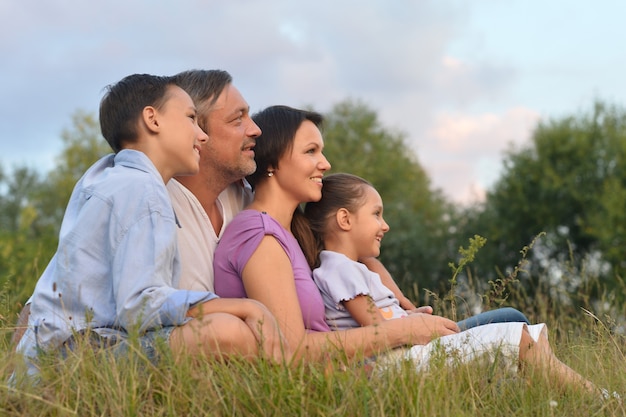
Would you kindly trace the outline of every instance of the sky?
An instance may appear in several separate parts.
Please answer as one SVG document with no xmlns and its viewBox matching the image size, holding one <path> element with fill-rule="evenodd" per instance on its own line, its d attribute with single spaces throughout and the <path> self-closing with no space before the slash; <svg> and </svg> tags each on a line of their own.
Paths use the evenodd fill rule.
<svg viewBox="0 0 626 417">
<path fill-rule="evenodd" d="M 22 165 L 46 172 L 53 168 L 62 147 L 61 132 L 72 127 L 71 118 L 78 110 L 96 114 L 105 87 L 132 73 L 173 74 L 186 69 L 223 69 L 228 71 L 254 112 L 270 105 L 310 106 L 323 113 L 345 99 L 359 100 L 377 113 L 384 128 L 404 134 L 407 144 L 429 176 L 433 188 L 439 189 L 452 201 L 463 205 L 481 200 L 500 175 L 504 151 L 528 145 L 534 128 L 542 121 L 590 112 L 596 99 L 621 107 L 626 102 L 626 84 L 622 80 L 626 59 L 622 46 L 626 35 L 626 2 L 603 0 L 590 1 L 570 0 L 319 0 L 312 2 L 285 0 L 111 0 L 95 2 L 79 0 L 0 0 L 0 164 L 7 171 Z"/>
</svg>

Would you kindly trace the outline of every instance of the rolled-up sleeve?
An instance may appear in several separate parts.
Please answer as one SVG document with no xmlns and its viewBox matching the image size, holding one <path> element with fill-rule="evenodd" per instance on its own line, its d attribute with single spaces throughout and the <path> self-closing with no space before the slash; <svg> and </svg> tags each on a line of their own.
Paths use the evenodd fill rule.
<svg viewBox="0 0 626 417">
<path fill-rule="evenodd" d="M 118 324 L 126 329 L 137 328 L 142 332 L 156 327 L 182 325 L 190 319 L 185 315 L 192 306 L 216 298 L 214 293 L 209 292 L 182 290 L 174 287 L 180 273 L 180 269 L 175 229 L 176 225 L 171 215 L 153 212 L 140 219 L 117 236 L 121 236 L 118 242 L 111 242 L 115 246 L 113 266 L 113 291 L 116 305 Z M 142 242 L 142 246 L 137 246 L 137 242 Z"/>
</svg>

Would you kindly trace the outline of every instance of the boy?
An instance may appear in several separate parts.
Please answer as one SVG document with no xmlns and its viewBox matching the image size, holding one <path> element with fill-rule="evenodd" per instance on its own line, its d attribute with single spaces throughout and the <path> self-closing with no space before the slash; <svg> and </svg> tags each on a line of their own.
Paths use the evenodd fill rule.
<svg viewBox="0 0 626 417">
<path fill-rule="evenodd" d="M 32 297 L 28 328 L 16 349 L 26 358 L 29 375 L 37 372 L 36 356 L 40 350 L 53 350 L 65 346 L 71 348 L 73 340 L 88 329 L 102 339 L 104 345 L 123 346 L 129 331 L 136 328 L 147 357 L 155 358 L 154 343 L 158 337 L 167 340 L 174 354 L 188 353 L 222 357 L 232 355 L 251 357 L 263 353 L 275 360 L 282 359 L 286 349 L 272 315 L 261 304 L 240 300 L 219 299 L 213 293 L 176 289 L 181 273 L 176 237 L 177 221 L 165 185 L 175 175 L 191 175 L 197 172 L 201 144 L 207 140 L 207 135 L 198 127 L 196 109 L 189 95 L 176 85 L 173 78 L 136 73 L 109 87 L 100 105 L 100 122 L 103 135 L 116 154 L 102 158 L 87 171 L 75 186 L 62 223 L 58 249 L 36 286 Z"/>
</svg>

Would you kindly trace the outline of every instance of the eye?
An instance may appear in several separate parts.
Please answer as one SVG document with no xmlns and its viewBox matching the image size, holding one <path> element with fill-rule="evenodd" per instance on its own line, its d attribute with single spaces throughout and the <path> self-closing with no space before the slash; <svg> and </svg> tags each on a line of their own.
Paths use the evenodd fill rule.
<svg viewBox="0 0 626 417">
<path fill-rule="evenodd" d="M 231 122 L 236 123 L 241 123 L 243 120 L 244 114 L 241 112 L 240 112 L 232 118 Z"/>
</svg>

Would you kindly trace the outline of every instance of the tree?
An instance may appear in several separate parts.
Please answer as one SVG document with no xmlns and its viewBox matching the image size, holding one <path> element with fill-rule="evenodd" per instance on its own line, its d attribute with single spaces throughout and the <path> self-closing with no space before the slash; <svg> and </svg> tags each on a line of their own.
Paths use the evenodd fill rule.
<svg viewBox="0 0 626 417">
<path fill-rule="evenodd" d="M 439 191 L 431 189 L 430 180 L 410 148 L 406 145 L 404 134 L 384 128 L 375 113 L 362 103 L 348 100 L 336 104 L 325 117 L 324 129 L 325 145 L 324 151 L 332 166 L 332 172 L 349 172 L 369 180 L 379 191 L 384 202 L 384 215 L 391 228 L 384 241 L 381 258 L 401 287 L 406 291 L 412 290 L 415 284 L 435 290 L 441 286 L 442 277 L 449 276 L 447 264 L 450 258 L 447 248 L 447 228 L 446 215 L 451 209 Z"/>
<path fill-rule="evenodd" d="M 53 170 L 42 177 L 40 173 L 23 167 L 14 169 L 12 177 L 2 172 L 0 176 L 0 190 L 6 190 L 0 197 L 0 223 L 2 227 L 0 234 L 0 274 L 9 280 L 12 295 L 18 304 L 24 302 L 31 293 L 35 283 L 55 251 L 58 241 L 58 233 L 65 208 L 74 185 L 87 168 L 110 149 L 99 133 L 99 126 L 92 115 L 77 111 L 72 118 L 72 127 L 63 131 L 61 136 L 64 146 L 59 156 L 57 165 Z"/>
<path fill-rule="evenodd" d="M 101 135 L 98 122 L 93 115 L 79 110 L 72 115 L 72 123 L 71 128 L 62 130 L 61 137 L 63 147 L 61 152 L 56 159 L 56 167 L 48 174 L 45 186 L 40 191 L 37 195 L 37 199 L 40 203 L 38 210 L 40 217 L 40 222 L 53 227 L 57 234 L 65 208 L 75 184 L 82 175 L 93 163 L 106 154 L 112 152 L 110 147 Z"/>
<path fill-rule="evenodd" d="M 541 240 L 541 257 L 563 262 L 573 258 L 578 260 L 598 254 L 614 268 L 625 268 L 623 255 L 626 251 L 626 210 L 626 114 L 624 110 L 597 102 L 591 113 L 543 122 L 537 126 L 529 146 L 509 150 L 505 156 L 503 174 L 487 197 L 484 207 L 473 226 L 484 228 L 492 251 L 485 262 L 503 269 L 515 265 L 519 257 L 519 250 L 541 232 L 546 232 L 546 238 Z M 616 270 L 600 269 L 599 274 L 608 280 Z M 536 261 L 534 267 L 540 267 Z"/>
</svg>

